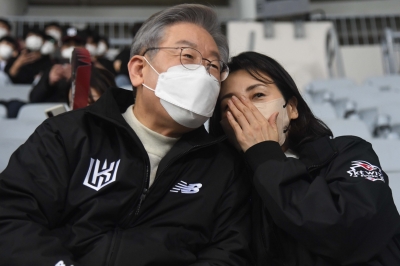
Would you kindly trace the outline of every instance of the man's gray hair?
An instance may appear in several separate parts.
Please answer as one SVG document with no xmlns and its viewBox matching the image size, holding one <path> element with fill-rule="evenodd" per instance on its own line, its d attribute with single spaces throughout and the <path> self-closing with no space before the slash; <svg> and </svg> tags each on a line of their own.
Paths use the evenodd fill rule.
<svg viewBox="0 0 400 266">
<path fill-rule="evenodd" d="M 131 48 L 131 52 L 130 54 L 131 58 L 135 55 L 140 55 L 148 48 L 153 47 L 157 47 L 163 38 L 166 27 L 176 23 L 185 22 L 197 25 L 203 28 L 212 36 L 218 47 L 221 58 L 224 62 L 227 62 L 229 55 L 229 50 L 226 38 L 222 33 L 216 13 L 209 7 L 197 4 L 182 4 L 168 8 L 153 15 L 146 20 L 135 36 Z"/>
</svg>

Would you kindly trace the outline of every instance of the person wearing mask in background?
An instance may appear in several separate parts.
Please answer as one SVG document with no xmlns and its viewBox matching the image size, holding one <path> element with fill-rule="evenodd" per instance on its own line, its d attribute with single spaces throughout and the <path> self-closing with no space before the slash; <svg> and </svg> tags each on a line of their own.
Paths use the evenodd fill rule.
<svg viewBox="0 0 400 266">
<path fill-rule="evenodd" d="M 91 67 L 90 88 L 88 100 L 88 105 L 91 105 L 95 103 L 109 88 L 116 87 L 115 81 L 114 79 L 114 75 L 106 69 L 97 67 L 93 64 Z M 69 91 L 68 99 L 70 108 L 72 109 L 72 90 Z"/>
<path fill-rule="evenodd" d="M 55 41 L 55 50 L 53 54 L 53 58 L 57 60 L 59 60 L 61 57 L 61 53 L 60 48 L 62 44 L 63 30 L 63 29 L 59 23 L 57 22 L 51 22 L 47 24 L 46 24 L 44 28 L 44 33 L 47 35 L 52 37 Z"/>
<path fill-rule="evenodd" d="M 98 57 L 102 57 L 107 58 L 107 53 L 109 49 L 109 42 L 108 38 L 104 36 L 100 36 L 99 41 L 97 47 L 97 51 L 96 53 Z M 115 71 L 114 69 L 113 71 Z"/>
<path fill-rule="evenodd" d="M 131 83 L 129 78 L 128 65 L 129 60 L 130 56 L 130 48 L 125 48 L 118 54 L 114 60 L 113 64 L 116 75 L 116 83 L 118 87 L 131 86 Z M 130 31 L 133 39 L 140 28 L 142 24 L 143 23 L 135 23 Z"/>
<path fill-rule="evenodd" d="M 25 49 L 22 50 L 18 57 L 11 59 L 6 66 L 5 71 L 9 76 L 12 82 L 16 84 L 32 84 L 37 75 L 52 65 L 51 59 L 47 56 L 43 56 L 40 51 L 44 42 L 45 38 L 43 32 L 35 29 L 29 29 L 24 38 L 25 42 Z"/>
<path fill-rule="evenodd" d="M 74 28 L 68 28 L 62 39 L 61 53 L 62 57 L 58 62 L 44 71 L 37 83 L 34 85 L 29 97 L 31 103 L 45 102 L 59 102 L 68 103 L 68 92 L 71 87 L 71 66 L 70 62 L 74 48 L 79 47 L 83 47 L 84 43 L 84 38 L 80 32 Z"/>
<path fill-rule="evenodd" d="M 294 81 L 281 65 L 268 56 L 253 52 L 246 52 L 232 58 L 228 65 L 231 71 L 230 75 L 223 84 L 215 112 L 210 123 L 210 134 L 217 136 L 227 135 L 229 140 L 236 149 L 244 153 L 243 157 L 250 169 L 248 182 L 254 184 L 253 202 L 253 249 L 257 258 L 257 265 L 314 266 L 389 266 L 400 265 L 400 217 L 393 200 L 388 178 L 385 172 L 381 169 L 379 160 L 370 143 L 356 136 L 344 136 L 333 138 L 331 131 L 322 121 L 316 118 L 302 97 Z"/>
<path fill-rule="evenodd" d="M 11 83 L 11 81 L 8 76 L 5 72 L 5 69 L 8 62 L 13 58 L 17 57 L 18 53 L 18 44 L 17 40 L 10 36 L 5 36 L 1 38 L 0 39 L 0 84 L 7 84 Z"/>
<path fill-rule="evenodd" d="M 128 66 L 131 80 L 136 89 L 136 99 L 132 91 L 116 88 L 108 89 L 99 100 L 90 106 L 47 119 L 11 157 L 8 166 L 0 175 L 0 255 L 3 265 L 117 265 L 121 266 L 170 265 L 194 265 L 244 266 L 251 265 L 250 248 L 249 185 L 244 179 L 243 166 L 238 156 L 230 152 L 229 147 L 223 144 L 224 138 L 214 138 L 208 134 L 203 125 L 213 112 L 222 81 L 228 76 L 229 70 L 224 62 L 228 59 L 229 49 L 216 14 L 211 7 L 193 4 L 184 4 L 167 8 L 151 16 L 143 25 L 132 45 L 132 55 Z"/>
<path fill-rule="evenodd" d="M 0 38 L 11 35 L 11 30 L 12 28 L 10 22 L 8 20 L 1 18 L 0 19 Z"/>
<path fill-rule="evenodd" d="M 40 51 L 43 56 L 45 56 L 49 57 L 52 62 L 54 63 L 58 62 L 58 59 L 55 58 L 55 54 L 57 50 L 58 50 L 59 54 L 60 52 L 58 49 L 59 48 L 57 42 L 53 37 L 49 35 L 45 35 L 44 43 L 43 44 Z"/>
<path fill-rule="evenodd" d="M 99 55 L 98 50 L 99 45 L 101 40 L 100 36 L 96 33 L 91 31 L 87 31 L 87 35 L 85 47 L 89 52 L 91 56 L 92 63 L 98 66 L 98 67 L 102 67 L 108 70 L 112 73 L 115 74 L 115 70 L 114 70 L 112 61 L 108 60 L 104 55 Z"/>
</svg>

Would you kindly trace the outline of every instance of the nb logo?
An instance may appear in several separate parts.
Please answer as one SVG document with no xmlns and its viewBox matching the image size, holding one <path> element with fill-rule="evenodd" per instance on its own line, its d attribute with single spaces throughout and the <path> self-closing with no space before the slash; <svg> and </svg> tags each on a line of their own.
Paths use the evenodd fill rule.
<svg viewBox="0 0 400 266">
<path fill-rule="evenodd" d="M 178 193 L 180 192 L 186 194 L 191 194 L 198 193 L 202 185 L 201 183 L 189 184 L 183 181 L 181 181 L 175 185 L 170 191 L 171 192 Z"/>
<path fill-rule="evenodd" d="M 83 183 L 84 185 L 97 191 L 116 180 L 117 171 L 119 166 L 120 160 L 113 162 L 107 167 L 107 159 L 100 169 L 100 161 L 95 159 L 91 158 L 89 169 Z"/>
</svg>

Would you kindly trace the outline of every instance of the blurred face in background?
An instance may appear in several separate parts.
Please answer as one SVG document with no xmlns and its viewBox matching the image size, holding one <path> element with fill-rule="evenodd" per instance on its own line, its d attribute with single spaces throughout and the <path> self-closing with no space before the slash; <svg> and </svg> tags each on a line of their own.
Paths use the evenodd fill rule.
<svg viewBox="0 0 400 266">
<path fill-rule="evenodd" d="M 53 26 L 50 26 L 46 27 L 45 31 L 46 35 L 48 35 L 52 37 L 57 41 L 57 46 L 61 41 L 62 36 L 62 32 L 61 28 L 51 25 Z"/>
<path fill-rule="evenodd" d="M 0 42 L 0 60 L 7 61 L 11 58 L 17 56 L 18 52 L 15 48 L 13 44 L 7 41 L 4 40 Z"/>
<path fill-rule="evenodd" d="M 8 25 L 3 22 L 0 21 L 0 38 L 4 37 L 5 36 L 10 35 L 10 31 Z"/>
<path fill-rule="evenodd" d="M 25 45 L 26 49 L 27 49 L 34 52 L 40 51 L 41 48 L 44 42 L 44 41 L 43 37 L 35 33 L 28 33 L 25 39 Z"/>
</svg>

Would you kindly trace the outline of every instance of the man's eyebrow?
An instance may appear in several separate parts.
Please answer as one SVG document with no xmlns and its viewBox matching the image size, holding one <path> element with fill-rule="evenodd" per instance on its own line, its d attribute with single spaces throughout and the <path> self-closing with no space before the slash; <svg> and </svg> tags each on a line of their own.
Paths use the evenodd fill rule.
<svg viewBox="0 0 400 266">
<path fill-rule="evenodd" d="M 187 40 L 180 40 L 174 43 L 177 45 L 183 45 L 193 48 L 197 49 L 197 47 L 198 47 L 196 43 L 191 42 Z M 212 56 L 216 58 L 216 60 L 221 60 L 221 58 L 219 52 L 215 51 L 212 51 L 210 52 Z"/>
<path fill-rule="evenodd" d="M 257 83 L 259 84 L 255 84 L 248 86 L 250 87 L 247 87 L 245 91 L 248 92 L 256 88 L 257 87 L 261 86 L 265 87 L 265 84 L 261 84 Z M 233 93 L 229 93 L 225 95 L 218 100 L 221 101 L 227 98 L 230 98 L 235 95 Z"/>
</svg>

